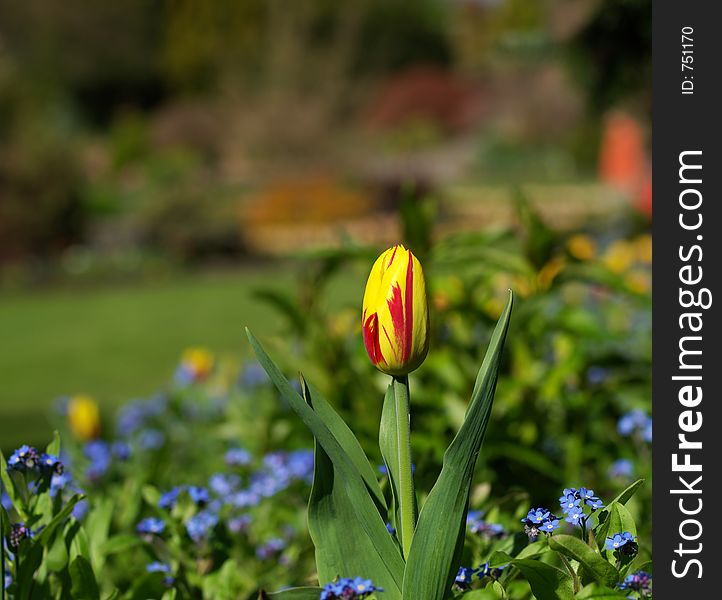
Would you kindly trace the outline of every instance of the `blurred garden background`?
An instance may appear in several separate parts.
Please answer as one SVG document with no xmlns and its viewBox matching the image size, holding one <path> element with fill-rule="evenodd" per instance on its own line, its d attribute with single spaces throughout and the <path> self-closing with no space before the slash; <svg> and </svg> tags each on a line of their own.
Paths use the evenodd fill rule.
<svg viewBox="0 0 722 600">
<path fill-rule="evenodd" d="M 474 378 L 509 287 L 518 296 L 491 422 L 478 469 L 477 508 L 494 496 L 507 511 L 553 501 L 566 485 L 588 485 L 610 500 L 633 476 L 651 476 L 651 405 L 651 0 L 347 0 L 194 0 L 117 2 L 0 0 L 0 446 L 7 455 L 22 443 L 45 445 L 55 427 L 77 438 L 76 465 L 83 486 L 129 491 L 128 465 L 83 478 L 83 441 L 124 439 L 134 450 L 135 490 L 151 481 L 161 491 L 180 484 L 204 485 L 227 451 L 242 447 L 258 457 L 312 447 L 312 439 L 259 373 L 243 331 L 248 325 L 292 375 L 299 370 L 325 392 L 373 457 L 384 383 L 366 358 L 359 325 L 363 287 L 374 257 L 394 242 L 404 242 L 425 264 L 432 303 L 432 341 L 429 359 L 410 379 L 416 401 L 412 440 L 421 493 L 433 483 L 445 448 L 462 420 Z M 289 551 L 281 580 L 260 566 L 249 582 L 305 583 L 310 542 L 304 537 Z M 67 402 L 89 396 L 100 407 L 101 427 L 96 431 L 67 430 Z M 296 506 L 268 521 L 279 540 L 292 525 L 302 530 L 303 492 Z M 635 508 L 640 533 L 649 538 L 650 481 Z M 121 530 L 143 513 L 140 497 L 113 525 Z M 130 586 L 133 572 L 118 557 L 116 584 Z M 222 561 L 203 567 L 217 574 Z"/>
</svg>

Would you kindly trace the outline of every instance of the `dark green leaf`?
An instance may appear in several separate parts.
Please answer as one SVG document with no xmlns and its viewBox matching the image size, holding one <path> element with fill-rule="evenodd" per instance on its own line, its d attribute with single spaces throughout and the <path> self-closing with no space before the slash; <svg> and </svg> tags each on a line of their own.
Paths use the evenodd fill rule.
<svg viewBox="0 0 722 600">
<path fill-rule="evenodd" d="M 390 485 L 392 502 L 389 517 L 397 531 L 397 539 L 402 539 L 401 520 L 398 512 L 399 508 L 399 492 L 398 488 L 399 476 L 399 464 L 397 426 L 395 398 L 393 385 L 389 384 L 385 395 L 379 432 L 379 444 L 382 456 L 387 469 L 387 475 Z"/>
<path fill-rule="evenodd" d="M 634 519 L 628 509 L 622 504 L 615 502 L 608 507 L 609 511 L 609 515 L 607 519 L 597 527 L 595 534 L 598 546 L 600 550 L 604 548 L 607 537 L 612 537 L 615 533 L 629 532 L 636 536 L 636 525 Z M 608 560 L 613 563 L 612 553 L 608 553 Z"/>
<path fill-rule="evenodd" d="M 555 567 L 539 561 L 528 559 L 516 559 L 511 563 L 520 570 L 529 583 L 533 593 L 537 600 L 571 600 L 574 596 L 572 579 L 567 573 Z"/>
<path fill-rule="evenodd" d="M 81 494 L 75 494 L 62 509 L 38 535 L 36 539 L 37 544 L 45 546 L 49 543 L 56 528 L 64 522 L 66 518 L 68 518 L 77 502 L 84 498 Z"/>
<path fill-rule="evenodd" d="M 94 573 L 88 560 L 81 556 L 77 556 L 70 565 L 69 571 L 72 583 L 72 596 L 74 600 L 99 600 L 100 594 Z"/>
<path fill-rule="evenodd" d="M 41 544 L 35 543 L 25 555 L 21 559 L 19 572 L 17 576 L 17 584 L 18 596 L 20 600 L 27 600 L 32 597 L 34 585 L 35 574 L 42 562 L 44 548 Z"/>
<path fill-rule="evenodd" d="M 54 540 L 49 549 L 44 562 L 50 571 L 60 571 L 65 568 L 68 562 L 68 551 L 64 535 L 57 535 Z"/>
<path fill-rule="evenodd" d="M 609 515 L 609 508 L 613 503 L 625 504 L 636 492 L 644 483 L 645 479 L 639 479 L 631 484 L 626 488 L 616 497 L 601 511 L 600 511 L 598 519 L 599 523 L 603 523 Z"/>
<path fill-rule="evenodd" d="M 509 564 L 515 559 L 511 556 L 505 552 L 499 551 L 495 551 L 488 560 L 490 569 L 502 567 Z"/>
<path fill-rule="evenodd" d="M 610 600 L 622 598 L 626 598 L 627 594 L 624 592 L 604 587 L 596 583 L 592 583 L 584 588 L 575 596 L 576 600 Z"/>
<path fill-rule="evenodd" d="M 399 598 L 403 579 L 404 563 L 398 548 L 387 531 L 385 524 L 362 476 L 355 466 L 353 461 L 324 422 L 314 410 L 293 388 L 248 329 L 247 331 L 250 342 L 259 361 L 284 398 L 311 431 L 320 447 L 333 464 L 334 483 L 337 479 L 344 487 L 347 497 L 354 509 L 354 516 L 373 546 L 374 553 L 378 556 L 379 571 L 366 574 L 385 589 L 385 596 L 390 599 Z M 316 498 L 326 497 L 335 487 L 329 489 L 328 481 L 324 481 L 323 497 L 320 490 Z M 343 545 L 335 549 L 340 553 L 345 553 Z"/>
<path fill-rule="evenodd" d="M 474 469 L 489 419 L 505 339 L 509 323 L 513 299 L 510 291 L 506 307 L 499 320 L 494 331 L 482 365 L 478 374 L 464 423 L 445 453 L 441 472 L 420 513 L 407 563 L 403 590 L 405 599 L 443 600 L 447 596 L 457 572 L 466 530 L 465 524 Z"/>
<path fill-rule="evenodd" d="M 382 515 L 387 513 L 386 502 L 378 482 L 376 472 L 370 463 L 360 444 L 352 431 L 315 386 L 304 380 L 303 385 L 307 387 L 310 392 L 314 412 L 318 415 L 349 457 L 364 481 Z"/>
<path fill-rule="evenodd" d="M 579 562 L 586 570 L 590 575 L 600 583 L 608 586 L 612 586 L 616 584 L 618 580 L 618 574 L 615 568 L 596 551 L 591 548 L 580 539 L 570 535 L 558 534 L 550 537 L 549 541 L 549 545 L 551 549 L 561 553 Z"/>
</svg>

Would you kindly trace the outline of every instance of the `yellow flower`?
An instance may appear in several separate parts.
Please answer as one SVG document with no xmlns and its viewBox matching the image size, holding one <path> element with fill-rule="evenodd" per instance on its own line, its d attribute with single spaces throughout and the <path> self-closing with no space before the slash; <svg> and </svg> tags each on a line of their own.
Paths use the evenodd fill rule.
<svg viewBox="0 0 722 600">
<path fill-rule="evenodd" d="M 190 381 L 199 381 L 207 377 L 213 369 L 214 363 L 214 356 L 210 351 L 205 348 L 199 347 L 193 347 L 185 350 L 182 355 L 181 360 L 181 369 Z"/>
<path fill-rule="evenodd" d="M 634 241 L 636 252 L 636 257 L 639 262 L 646 264 L 650 264 L 652 261 L 652 237 L 648 234 L 643 234 L 636 238 Z"/>
<path fill-rule="evenodd" d="M 629 289 L 634 292 L 640 294 L 648 294 L 651 289 L 651 276 L 647 271 L 635 270 L 628 274 L 625 278 L 626 283 Z"/>
<path fill-rule="evenodd" d="M 632 265 L 635 259 L 635 248 L 633 244 L 625 240 L 617 240 L 609 246 L 603 258 L 603 262 L 608 269 L 616 274 L 620 274 L 628 270 Z"/>
<path fill-rule="evenodd" d="M 72 397 L 68 405 L 67 416 L 69 427 L 75 437 L 82 441 L 87 441 L 96 438 L 100 432 L 100 413 L 97 403 L 89 396 L 80 394 Z"/>
<path fill-rule="evenodd" d="M 362 322 L 364 343 L 368 354 L 373 364 L 384 373 L 398 376 L 407 374 L 420 366 L 427 354 L 429 341 L 428 337 L 429 321 L 425 282 L 421 265 L 414 255 L 402 245 L 396 245 L 383 253 L 376 261 L 369 276 L 364 293 Z"/>
<path fill-rule="evenodd" d="M 551 259 L 540 270 L 537 279 L 539 285 L 542 290 L 545 290 L 549 288 L 554 280 L 564 268 L 565 264 L 564 258 L 558 256 Z"/>
<path fill-rule="evenodd" d="M 576 234 L 569 238 L 567 242 L 567 248 L 571 256 L 581 261 L 588 261 L 593 259 L 596 255 L 596 244 L 589 236 L 582 234 Z"/>
</svg>

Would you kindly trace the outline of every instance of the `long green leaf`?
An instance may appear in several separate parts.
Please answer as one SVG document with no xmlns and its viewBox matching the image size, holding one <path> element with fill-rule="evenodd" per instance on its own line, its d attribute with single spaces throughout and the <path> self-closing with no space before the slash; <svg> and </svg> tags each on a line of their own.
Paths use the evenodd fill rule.
<svg viewBox="0 0 722 600">
<path fill-rule="evenodd" d="M 42 546 L 46 546 L 51 541 L 53 533 L 57 527 L 63 523 L 65 519 L 69 517 L 74 507 L 84 496 L 75 493 L 70 499 L 66 505 L 63 508 L 48 524 L 38 535 L 36 539 L 36 543 Z"/>
<path fill-rule="evenodd" d="M 489 419 L 501 358 L 504 341 L 507 333 L 513 302 L 511 291 L 506 307 L 497 324 L 476 381 L 471 400 L 464 423 L 445 453 L 441 472 L 421 511 L 415 532 L 404 578 L 403 600 L 442 600 L 448 596 L 458 567 L 465 533 L 465 522 L 474 469 Z"/>
<path fill-rule="evenodd" d="M 77 600 L 100 600 L 100 592 L 90 562 L 82 556 L 77 556 L 70 566 L 69 571 L 72 583 L 72 597 Z"/>
<path fill-rule="evenodd" d="M 609 510 L 612 505 L 616 503 L 621 504 L 626 504 L 627 502 L 644 483 L 645 479 L 638 479 L 627 487 L 610 502 L 604 509 L 599 512 L 598 521 L 601 524 L 606 520 L 609 514 Z"/>
<path fill-rule="evenodd" d="M 360 574 L 371 578 L 385 589 L 387 585 L 399 588 L 384 564 L 371 539 L 366 533 L 356 514 L 356 509 L 343 482 L 343 477 L 339 469 L 333 463 L 321 445 L 315 441 L 314 479 L 308 509 L 308 521 L 309 531 L 315 547 L 316 565 L 319 581 L 324 584 L 340 577 L 346 577 Z M 316 406 L 316 399 L 312 392 L 306 392 L 313 408 Z M 400 598 L 398 589 L 396 595 L 392 597 Z"/>
<path fill-rule="evenodd" d="M 618 581 L 618 571 L 596 551 L 583 542 L 581 539 L 570 535 L 558 534 L 550 537 L 549 541 L 549 545 L 552 549 L 561 553 L 579 562 L 593 578 L 600 583 L 610 586 L 615 585 Z"/>
<path fill-rule="evenodd" d="M 387 514 L 386 502 L 375 472 L 356 437 L 345 422 L 332 407 L 316 387 L 303 379 L 303 385 L 308 388 L 313 401 L 313 410 L 318 415 L 349 457 L 364 481 L 382 515 Z"/>
<path fill-rule="evenodd" d="M 354 463 L 324 422 L 293 388 L 248 329 L 247 334 L 252 347 L 260 363 L 287 402 L 311 431 L 320 446 L 332 462 L 335 470 L 355 510 L 355 517 L 373 546 L 374 552 L 378 555 L 381 571 L 367 574 L 357 574 L 377 579 L 384 588 L 386 597 L 390 599 L 399 598 L 403 580 L 404 562 L 397 547 L 388 533 L 384 520 L 380 514 L 363 478 L 356 468 Z M 385 586 L 381 581 L 387 582 Z"/>
<path fill-rule="evenodd" d="M 397 538 L 402 540 L 402 525 L 399 513 L 399 492 L 398 488 L 399 476 L 399 462 L 396 407 L 393 385 L 389 384 L 385 395 L 379 432 L 379 444 L 381 452 L 387 471 L 387 475 L 391 490 L 391 506 L 389 512 L 389 517 L 397 531 Z"/>
</svg>

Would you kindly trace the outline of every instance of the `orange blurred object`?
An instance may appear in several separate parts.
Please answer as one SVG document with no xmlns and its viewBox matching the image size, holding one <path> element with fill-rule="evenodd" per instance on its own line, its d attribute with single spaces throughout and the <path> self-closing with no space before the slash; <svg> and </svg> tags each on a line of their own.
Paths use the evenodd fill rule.
<svg viewBox="0 0 722 600">
<path fill-rule="evenodd" d="M 648 172 L 648 162 L 644 145 L 644 137 L 641 125 L 632 117 L 624 113 L 618 112 L 611 114 L 606 123 L 602 138 L 599 165 L 599 173 L 602 181 L 620 188 L 626 192 L 631 193 L 640 186 Z"/>
</svg>

